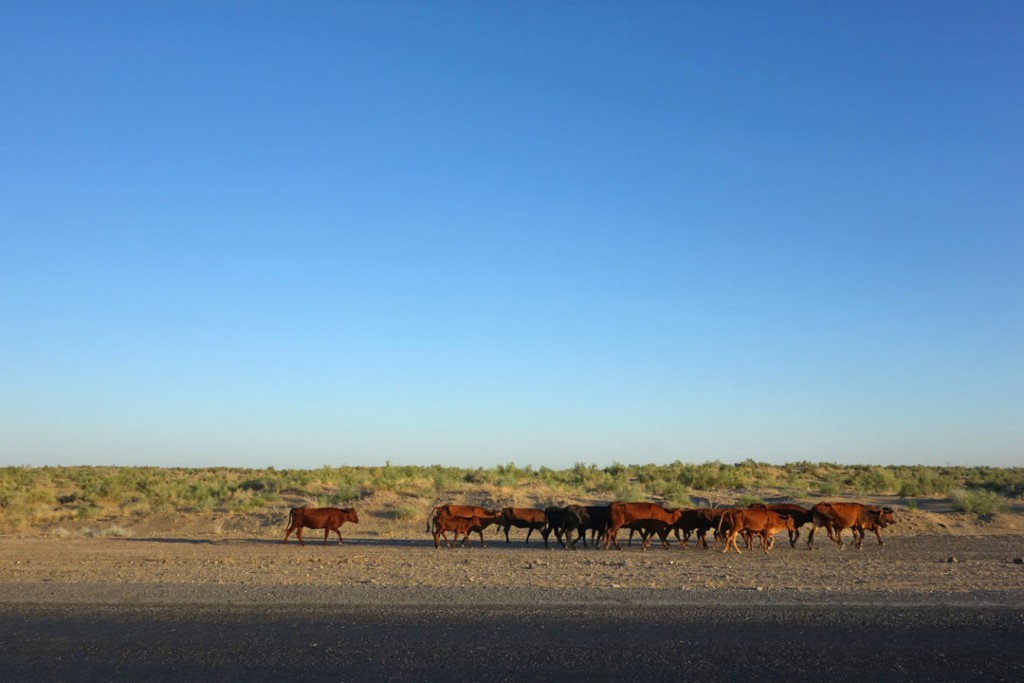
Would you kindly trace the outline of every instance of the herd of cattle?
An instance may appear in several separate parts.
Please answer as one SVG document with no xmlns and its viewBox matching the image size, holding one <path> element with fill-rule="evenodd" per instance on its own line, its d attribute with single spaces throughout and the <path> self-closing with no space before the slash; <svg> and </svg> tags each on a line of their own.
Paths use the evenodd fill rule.
<svg viewBox="0 0 1024 683">
<path fill-rule="evenodd" d="M 731 547 L 739 554 L 738 538 L 742 537 L 747 548 L 751 550 L 754 538 L 758 539 L 765 554 L 770 553 L 776 533 L 787 531 L 790 543 L 795 548 L 802 526 L 810 525 L 806 546 L 812 550 L 815 531 L 824 526 L 830 539 L 843 547 L 842 532 L 850 528 L 855 546 L 859 549 L 867 531 L 874 531 L 879 544 L 883 543 L 880 530 L 895 522 L 894 509 L 857 503 L 822 502 L 808 508 L 793 504 L 758 504 L 747 507 L 729 507 L 674 509 L 651 503 L 614 502 L 604 505 L 549 507 L 542 509 L 509 507 L 497 509 L 449 504 L 433 508 L 427 527 L 433 538 L 435 548 L 439 548 L 441 539 L 452 548 L 462 535 L 462 545 L 469 543 L 471 533 L 479 534 L 481 547 L 485 545 L 483 530 L 492 525 L 503 531 L 508 543 L 510 528 L 527 529 L 526 543 L 534 531 L 539 532 L 547 549 L 551 535 L 565 548 L 574 549 L 580 540 L 586 548 L 588 532 L 592 545 L 619 548 L 618 532 L 628 528 L 630 544 L 635 532 L 640 535 L 642 549 L 647 549 L 656 535 L 664 548 L 669 548 L 669 535 L 673 534 L 683 548 L 694 535 L 696 545 L 708 549 L 707 531 L 714 531 L 713 548 L 722 542 L 726 553 Z M 325 545 L 332 530 L 342 542 L 340 526 L 347 521 L 358 523 L 356 511 L 351 508 L 322 508 L 300 507 L 291 510 L 284 543 L 293 531 L 302 545 L 302 528 L 323 529 Z"/>
</svg>

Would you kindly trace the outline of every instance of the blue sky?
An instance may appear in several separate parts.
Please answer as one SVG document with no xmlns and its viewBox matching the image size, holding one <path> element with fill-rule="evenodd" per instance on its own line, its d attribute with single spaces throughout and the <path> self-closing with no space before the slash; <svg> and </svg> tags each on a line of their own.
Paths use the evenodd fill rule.
<svg viewBox="0 0 1024 683">
<path fill-rule="evenodd" d="M 1024 465 L 1024 10 L 1019 3 L 469 3 L 50 3 L 7 4 L 0 14 L 0 464 L 125 464 L 307 467 L 344 464 L 549 465 L 738 460 Z"/>
</svg>

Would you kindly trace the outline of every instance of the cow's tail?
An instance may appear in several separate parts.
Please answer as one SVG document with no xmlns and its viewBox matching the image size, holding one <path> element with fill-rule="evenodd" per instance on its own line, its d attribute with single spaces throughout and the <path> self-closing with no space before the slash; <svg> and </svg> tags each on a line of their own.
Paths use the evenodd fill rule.
<svg viewBox="0 0 1024 683">
<path fill-rule="evenodd" d="M 435 519 L 437 514 L 440 509 L 440 506 L 433 508 L 431 512 L 428 516 L 426 526 L 426 531 L 431 533 L 432 529 L 432 523 Z"/>
<path fill-rule="evenodd" d="M 731 517 L 732 512 L 730 510 L 726 510 L 719 516 L 719 520 L 716 529 L 716 537 L 720 537 L 722 533 L 723 525 L 724 522 L 727 517 Z M 730 528 L 732 523 L 730 519 Z"/>
</svg>

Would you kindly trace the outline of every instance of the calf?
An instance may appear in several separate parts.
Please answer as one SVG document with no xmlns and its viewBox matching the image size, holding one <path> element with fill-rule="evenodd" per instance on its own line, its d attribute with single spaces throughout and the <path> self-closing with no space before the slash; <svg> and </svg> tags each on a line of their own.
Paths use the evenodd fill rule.
<svg viewBox="0 0 1024 683">
<path fill-rule="evenodd" d="M 449 504 L 434 507 L 428 517 L 426 531 L 431 532 L 433 518 L 442 511 L 452 516 L 470 518 L 477 515 L 481 520 L 488 519 L 493 519 L 500 514 L 500 510 L 494 510 L 476 506 L 468 506 Z M 497 523 L 497 521 L 488 521 L 484 528 L 493 523 Z"/>
<path fill-rule="evenodd" d="M 605 540 L 606 549 L 613 543 L 617 549 L 621 550 L 617 537 L 618 530 L 627 524 L 640 520 L 656 520 L 665 522 L 669 525 L 674 525 L 680 518 L 683 511 L 678 509 L 668 510 L 654 503 L 613 502 L 608 506 L 609 514 L 608 528 Z"/>
<path fill-rule="evenodd" d="M 795 531 L 789 531 L 789 537 L 791 547 L 795 547 L 800 535 L 800 528 L 806 524 L 813 524 L 813 514 L 810 509 L 794 504 L 754 504 L 749 507 L 756 508 L 762 507 L 769 510 L 791 517 L 794 522 Z"/>
<path fill-rule="evenodd" d="M 748 508 L 746 509 L 734 509 L 724 513 L 719 521 L 719 531 L 728 528 L 723 554 L 728 551 L 731 544 L 737 553 L 741 553 L 736 543 L 736 538 L 741 532 L 749 531 L 760 536 L 764 553 L 768 554 L 774 543 L 774 534 L 783 530 L 794 531 L 795 527 L 792 518 L 766 509 Z"/>
<path fill-rule="evenodd" d="M 484 528 L 498 519 L 497 514 L 483 519 L 477 516 L 465 517 L 452 515 L 441 509 L 433 518 L 433 536 L 435 549 L 439 548 L 439 537 L 443 537 L 450 548 L 454 546 L 460 533 L 463 535 L 463 547 L 468 543 L 470 533 L 477 533 L 480 537 L 481 547 L 486 547 L 482 532 Z M 450 542 L 447 536 L 448 531 L 453 532 L 453 538 Z"/>
<path fill-rule="evenodd" d="M 324 529 L 324 536 L 323 545 L 327 544 L 329 532 L 333 531 L 338 535 L 339 543 L 344 542 L 340 533 L 340 526 L 347 521 L 358 524 L 358 517 L 354 508 L 342 508 L 326 507 L 322 508 L 306 507 L 298 507 L 290 510 L 289 517 L 289 525 L 282 543 L 286 542 L 290 534 L 295 531 L 300 545 L 304 545 L 302 534 L 303 528 L 318 529 Z"/>
</svg>

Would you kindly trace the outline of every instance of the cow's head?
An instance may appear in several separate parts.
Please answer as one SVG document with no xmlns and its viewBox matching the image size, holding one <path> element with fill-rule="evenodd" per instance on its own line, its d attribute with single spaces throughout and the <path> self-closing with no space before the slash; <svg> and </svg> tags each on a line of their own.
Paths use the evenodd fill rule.
<svg viewBox="0 0 1024 683">
<path fill-rule="evenodd" d="M 358 516 L 356 510 L 353 508 L 347 508 L 343 510 L 345 520 L 354 523 L 358 524 L 359 522 Z"/>
<path fill-rule="evenodd" d="M 882 507 L 878 516 L 879 522 L 883 527 L 889 524 L 895 524 L 896 522 L 893 509 L 889 507 Z"/>
</svg>

